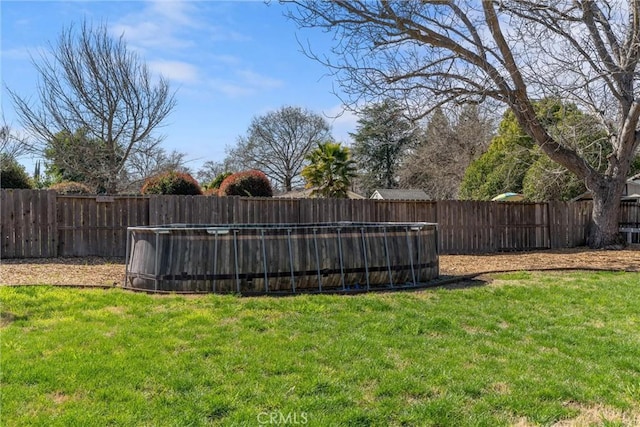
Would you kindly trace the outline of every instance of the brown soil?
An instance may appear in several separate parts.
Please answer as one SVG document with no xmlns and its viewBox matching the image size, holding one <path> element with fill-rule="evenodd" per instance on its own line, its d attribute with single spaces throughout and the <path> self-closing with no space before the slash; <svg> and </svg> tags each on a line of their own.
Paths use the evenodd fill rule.
<svg viewBox="0 0 640 427">
<path fill-rule="evenodd" d="M 584 247 L 571 249 L 536 251 L 537 252 L 502 253 L 479 255 L 441 255 L 440 260 L 440 274 L 445 275 L 462 275 L 501 271 L 535 270 L 554 269 L 584 269 L 640 271 L 640 245 L 631 245 L 625 249 L 617 251 L 593 250 Z"/>
<path fill-rule="evenodd" d="M 125 271 L 124 259 L 109 259 L 98 257 L 84 257 L 80 258 L 73 258 L 9 259 L 2 260 L 0 267 L 0 284 L 21 285 L 43 284 L 60 285 L 113 286 L 123 284 Z"/>
<path fill-rule="evenodd" d="M 460 276 L 499 271 L 538 270 L 543 269 L 592 269 L 640 271 L 640 245 L 633 245 L 623 250 L 617 251 L 597 251 L 581 248 L 520 253 L 506 253 L 479 255 L 441 255 L 440 260 L 440 275 L 453 276 Z M 73 258 L 2 260 L 0 267 L 0 284 L 13 285 L 49 284 L 54 285 L 115 286 L 121 285 L 124 280 L 125 268 L 123 259 L 109 259 L 97 257 L 85 257 L 83 258 Z"/>
</svg>

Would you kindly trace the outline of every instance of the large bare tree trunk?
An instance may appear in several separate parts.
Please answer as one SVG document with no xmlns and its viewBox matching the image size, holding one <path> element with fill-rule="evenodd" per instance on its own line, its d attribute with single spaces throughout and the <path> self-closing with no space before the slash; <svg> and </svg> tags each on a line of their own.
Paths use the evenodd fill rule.
<svg viewBox="0 0 640 427">
<path fill-rule="evenodd" d="M 625 181 L 618 179 L 600 183 L 597 187 L 592 189 L 593 205 L 592 216 L 589 231 L 587 238 L 587 245 L 592 248 L 619 249 L 625 246 L 625 242 L 620 233 L 618 224 L 620 207 L 620 199 Z"/>
</svg>

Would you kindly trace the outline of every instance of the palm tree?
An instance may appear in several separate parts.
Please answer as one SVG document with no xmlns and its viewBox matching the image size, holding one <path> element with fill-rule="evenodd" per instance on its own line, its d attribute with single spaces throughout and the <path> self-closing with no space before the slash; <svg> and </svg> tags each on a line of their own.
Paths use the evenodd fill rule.
<svg viewBox="0 0 640 427">
<path fill-rule="evenodd" d="M 305 158 L 311 163 L 303 169 L 301 173 L 306 181 L 306 188 L 313 188 L 312 196 L 316 196 L 328 198 L 346 198 L 351 179 L 356 176 L 356 168 L 355 163 L 350 157 L 350 152 L 347 147 L 343 147 L 338 143 L 328 142 L 318 144 L 318 146 Z"/>
</svg>

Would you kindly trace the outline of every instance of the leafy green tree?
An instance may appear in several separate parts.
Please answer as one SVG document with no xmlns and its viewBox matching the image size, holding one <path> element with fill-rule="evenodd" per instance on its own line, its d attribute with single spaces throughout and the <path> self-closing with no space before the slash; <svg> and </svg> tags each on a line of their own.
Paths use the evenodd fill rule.
<svg viewBox="0 0 640 427">
<path fill-rule="evenodd" d="M 27 146 L 24 137 L 16 133 L 4 120 L 4 116 L 0 115 L 0 188 L 6 188 L 27 189 L 32 188 L 33 184 L 24 167 L 18 162 L 18 158 L 22 155 L 28 152 Z"/>
<path fill-rule="evenodd" d="M 233 174 L 234 173 L 230 172 L 226 171 L 219 174 L 210 182 L 204 185 L 203 188 L 207 190 L 218 190 L 225 179 Z"/>
<path fill-rule="evenodd" d="M 464 199 L 489 200 L 502 192 L 522 192 L 522 181 L 527 170 L 533 161 L 531 154 L 533 143 L 531 138 L 527 136 L 518 124 L 512 112 L 508 110 L 498 128 L 497 134 L 492 140 L 487 151 L 469 165 L 465 172 L 460 189 L 460 197 Z"/>
<path fill-rule="evenodd" d="M 116 180 L 111 174 L 111 164 L 118 162 L 125 156 L 119 149 L 115 153 L 118 159 L 112 160 L 114 152 L 101 140 L 90 137 L 88 131 L 84 129 L 79 129 L 72 133 L 65 131 L 58 132 L 46 145 L 43 151 L 43 156 L 45 160 L 45 180 L 53 183 L 69 181 L 82 183 L 90 187 L 92 192 L 105 193 L 111 181 L 117 182 L 119 192 L 137 193 L 146 179 L 167 172 L 176 171 L 188 173 L 188 169 L 185 165 L 185 154 L 176 151 L 168 152 L 153 141 L 140 142 L 130 153 L 124 166 Z"/>
<path fill-rule="evenodd" d="M 586 191 L 584 182 L 560 165 L 552 161 L 534 142 L 519 125 L 512 111 L 508 111 L 499 126 L 498 133 L 491 143 L 487 151 L 467 168 L 461 187 L 460 197 L 468 199 L 488 200 L 501 193 L 508 192 L 523 193 L 527 199 L 535 201 L 554 200 L 568 200 Z M 593 117 L 583 113 L 573 104 L 563 103 L 555 99 L 546 99 L 535 104 L 536 114 L 548 133 L 565 146 L 570 147 L 581 155 L 596 170 L 603 169 L 607 155 L 611 153 L 612 148 L 600 123 Z"/>
<path fill-rule="evenodd" d="M 355 163 L 350 157 L 350 153 L 348 147 L 343 147 L 338 143 L 330 142 L 326 142 L 321 144 L 306 157 L 310 164 L 302 170 L 302 176 L 306 179 L 306 188 L 313 188 L 312 195 L 327 198 L 346 198 L 352 179 L 356 177 L 356 168 Z"/>
<path fill-rule="evenodd" d="M 406 117 L 402 108 L 397 102 L 388 99 L 379 103 L 367 106 L 362 110 L 355 133 L 350 134 L 354 141 L 353 154 L 361 175 L 361 185 L 368 194 L 376 188 L 391 188 L 398 187 L 399 183 L 398 171 L 404 154 L 406 150 L 418 143 L 418 132 L 416 126 Z"/>
<path fill-rule="evenodd" d="M 90 137 L 86 129 L 79 129 L 73 132 L 62 131 L 55 134 L 47 143 L 43 151 L 45 162 L 45 173 L 53 183 L 70 181 L 83 183 L 89 186 L 94 192 L 104 192 L 111 178 L 110 169 L 107 164 L 111 163 L 110 157 L 114 154 L 103 141 Z M 115 155 L 121 157 L 123 153 L 116 153 Z"/>
<path fill-rule="evenodd" d="M 33 178 L 32 178 L 34 189 L 45 189 L 49 187 L 53 184 L 53 179 L 52 181 L 51 176 L 42 172 L 42 160 L 37 160 L 34 166 Z"/>
<path fill-rule="evenodd" d="M 0 188 L 24 189 L 28 189 L 32 188 L 32 183 L 24 167 L 18 163 L 16 159 L 6 153 L 0 153 Z"/>
</svg>

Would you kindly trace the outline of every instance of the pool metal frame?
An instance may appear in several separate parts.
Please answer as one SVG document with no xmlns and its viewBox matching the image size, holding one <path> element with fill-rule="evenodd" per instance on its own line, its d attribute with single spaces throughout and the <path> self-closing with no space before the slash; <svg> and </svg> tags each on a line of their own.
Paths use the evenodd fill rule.
<svg viewBox="0 0 640 427">
<path fill-rule="evenodd" d="M 277 294 L 286 295 L 301 293 L 346 293 L 355 291 L 364 292 L 375 290 L 394 290 L 423 287 L 428 284 L 421 281 L 421 276 L 416 274 L 416 266 L 421 271 L 426 265 L 420 263 L 421 253 L 419 244 L 417 248 L 416 262 L 414 263 L 410 234 L 411 231 L 418 232 L 428 226 L 433 227 L 434 233 L 436 257 L 439 252 L 438 243 L 438 224 L 425 222 L 378 222 L 374 223 L 341 221 L 330 223 L 310 223 L 294 224 L 288 223 L 276 224 L 218 224 L 214 225 L 198 224 L 173 224 L 150 226 L 127 227 L 125 283 L 125 288 L 150 292 L 205 293 L 201 291 L 186 292 L 182 291 L 164 291 L 159 289 L 159 278 L 160 236 L 170 234 L 174 231 L 203 231 L 214 236 L 213 267 L 212 287 L 210 293 L 216 293 L 216 278 L 218 242 L 218 236 L 233 233 L 233 247 L 234 271 L 237 294 L 252 295 Z M 265 288 L 263 292 L 241 292 L 241 283 L 238 259 L 238 232 L 248 230 L 260 230 L 261 252 L 263 261 Z M 292 291 L 270 290 L 265 239 L 265 231 L 271 229 L 287 230 L 288 253 L 292 287 Z M 312 231 L 318 282 L 317 290 L 307 289 L 296 293 L 296 287 L 291 238 L 291 234 L 294 229 L 308 229 Z M 345 228 L 359 228 L 361 234 L 366 282 L 366 288 L 352 287 L 346 283 L 341 231 Z M 341 288 L 324 289 L 317 239 L 318 231 L 334 230 L 337 238 L 340 264 Z M 387 236 L 387 228 L 405 229 L 412 281 L 401 284 L 394 283 Z M 367 254 L 366 229 L 382 229 L 389 282 L 386 286 L 371 286 L 369 278 L 370 269 Z M 130 268 L 133 252 L 136 231 L 155 234 L 155 245 L 154 276 L 144 273 L 131 273 Z M 154 289 L 141 289 L 126 285 L 134 277 L 154 280 Z"/>
</svg>

